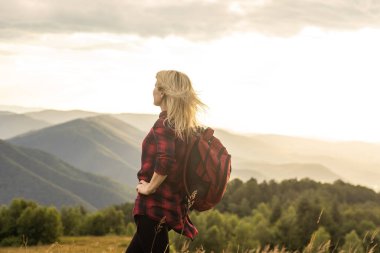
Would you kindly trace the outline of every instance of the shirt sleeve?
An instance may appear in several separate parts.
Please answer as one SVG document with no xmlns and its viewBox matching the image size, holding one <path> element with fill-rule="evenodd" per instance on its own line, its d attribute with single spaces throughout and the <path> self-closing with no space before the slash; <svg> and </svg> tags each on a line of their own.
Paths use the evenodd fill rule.
<svg viewBox="0 0 380 253">
<path fill-rule="evenodd" d="M 172 169 L 176 160 L 175 159 L 175 135 L 174 130 L 168 127 L 158 125 L 153 128 L 154 137 L 156 142 L 157 150 L 156 155 L 156 159 L 154 171 L 161 175 L 168 175 Z"/>
</svg>

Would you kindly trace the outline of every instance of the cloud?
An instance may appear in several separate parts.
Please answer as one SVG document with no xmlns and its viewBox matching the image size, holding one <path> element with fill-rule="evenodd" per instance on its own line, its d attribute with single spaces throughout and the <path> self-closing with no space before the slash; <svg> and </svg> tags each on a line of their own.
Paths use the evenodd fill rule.
<svg viewBox="0 0 380 253">
<path fill-rule="evenodd" d="M 0 48 L 0 56 L 8 56 L 16 54 L 15 53 L 11 51 L 5 50 L 1 50 Z"/>
<path fill-rule="evenodd" d="M 164 37 L 170 35 L 174 35 L 194 39 L 209 39 L 233 32 L 250 32 L 254 31 L 270 35 L 281 36 L 290 36 L 297 33 L 306 26 L 315 26 L 323 29 L 346 30 L 358 29 L 368 27 L 376 28 L 380 27 L 380 1 L 374 0 L 331 0 L 327 1 L 311 0 L 186 0 L 179 1 L 173 0 L 80 0 L 52 0 L 48 1 L 34 0 L 0 0 L 0 41 L 25 34 L 60 33 L 71 33 L 75 32 L 133 34 L 145 37 L 150 36 Z"/>
<path fill-rule="evenodd" d="M 248 8 L 246 24 L 245 28 L 249 29 L 250 27 L 263 33 L 267 33 L 277 35 L 292 35 L 298 32 L 303 28 L 307 26 L 312 26 L 330 30 L 352 30 L 364 28 L 380 28 L 380 1 L 364 0 L 359 1 L 353 0 L 332 0 L 328 1 L 306 0 L 282 0 L 280 1 L 272 1 L 267 4 L 262 5 L 258 8 Z"/>
</svg>

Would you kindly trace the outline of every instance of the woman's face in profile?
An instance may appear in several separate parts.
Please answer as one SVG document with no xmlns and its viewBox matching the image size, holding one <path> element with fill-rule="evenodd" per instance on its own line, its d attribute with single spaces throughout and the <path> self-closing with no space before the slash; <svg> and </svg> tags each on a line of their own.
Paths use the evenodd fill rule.
<svg viewBox="0 0 380 253">
<path fill-rule="evenodd" d="M 163 93 L 160 91 L 159 90 L 157 83 L 158 82 L 156 82 L 153 92 L 154 105 L 159 106 L 160 106 L 162 101 Z"/>
</svg>

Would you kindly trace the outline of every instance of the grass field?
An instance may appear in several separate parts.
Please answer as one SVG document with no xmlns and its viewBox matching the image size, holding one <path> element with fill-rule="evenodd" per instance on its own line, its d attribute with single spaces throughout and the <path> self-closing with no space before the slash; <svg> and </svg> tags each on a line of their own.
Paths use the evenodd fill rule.
<svg viewBox="0 0 380 253">
<path fill-rule="evenodd" d="M 94 236 L 72 237 L 61 237 L 59 241 L 50 245 L 32 246 L 8 247 L 0 247 L 0 253 L 112 253 L 124 253 L 131 239 L 130 237 L 124 236 L 115 236 L 110 235 L 106 236 L 100 236 L 98 237 Z M 313 247 L 313 239 L 303 251 L 303 253 L 327 253 L 331 252 L 330 241 L 324 243 L 318 247 Z M 236 252 L 247 253 L 295 253 L 300 251 L 291 252 L 279 247 L 272 249 L 267 247 L 250 250 L 239 250 Z M 346 251 L 339 251 L 339 253 L 361 253 L 356 248 Z M 377 252 L 377 244 L 370 249 L 366 249 L 365 253 L 372 253 Z M 190 251 L 193 253 L 206 253 L 203 249 L 198 249 L 195 251 Z M 176 251 L 171 247 L 169 252 L 175 253 Z M 186 252 L 191 253 L 185 248 L 182 252 Z"/>
<path fill-rule="evenodd" d="M 0 253 L 65 253 L 110 253 L 108 252 L 116 253 L 120 253 L 124 252 L 131 238 L 124 236 L 102 236 L 98 237 L 92 236 L 87 236 L 83 237 L 61 237 L 59 241 L 55 243 L 50 245 L 36 246 L 6 247 L 0 248 Z"/>
</svg>

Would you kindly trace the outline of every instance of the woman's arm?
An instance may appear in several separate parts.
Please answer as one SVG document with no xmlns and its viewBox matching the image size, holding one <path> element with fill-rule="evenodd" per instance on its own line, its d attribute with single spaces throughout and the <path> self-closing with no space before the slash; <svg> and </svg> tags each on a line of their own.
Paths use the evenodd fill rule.
<svg viewBox="0 0 380 253">
<path fill-rule="evenodd" d="M 148 195 L 154 193 L 156 190 L 166 178 L 168 176 L 166 175 L 161 175 L 155 172 L 154 172 L 153 176 L 150 182 L 149 183 L 143 180 L 140 181 L 136 188 L 136 191 L 141 194 L 146 195 Z"/>
</svg>

